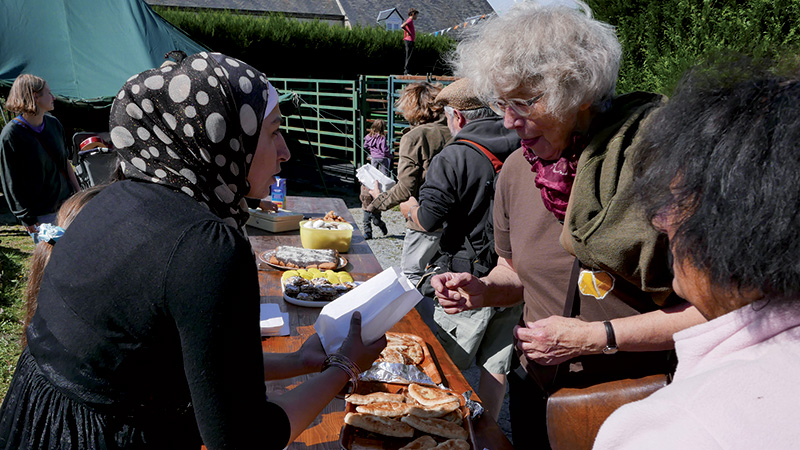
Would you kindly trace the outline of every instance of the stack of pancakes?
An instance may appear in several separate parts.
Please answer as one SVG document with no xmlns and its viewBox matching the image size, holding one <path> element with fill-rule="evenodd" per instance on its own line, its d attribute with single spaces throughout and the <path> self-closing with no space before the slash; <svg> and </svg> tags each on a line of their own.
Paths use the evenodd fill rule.
<svg viewBox="0 0 800 450">
<path fill-rule="evenodd" d="M 462 425 L 464 420 L 459 396 L 451 391 L 417 384 L 410 384 L 407 389 L 397 394 L 378 392 L 364 395 L 352 394 L 345 399 L 350 403 L 356 405 L 356 412 L 347 414 L 344 421 L 349 425 L 381 435 L 402 438 L 412 438 L 416 431 L 426 434 L 402 449 L 458 449 L 469 450 L 468 432 Z M 434 436 L 440 440 L 445 439 L 447 441 L 439 443 Z"/>
</svg>

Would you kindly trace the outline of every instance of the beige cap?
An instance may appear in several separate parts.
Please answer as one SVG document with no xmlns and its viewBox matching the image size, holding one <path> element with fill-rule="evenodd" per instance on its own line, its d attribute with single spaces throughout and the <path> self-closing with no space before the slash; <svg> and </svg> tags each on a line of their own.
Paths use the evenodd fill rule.
<svg viewBox="0 0 800 450">
<path fill-rule="evenodd" d="M 476 97 L 471 88 L 471 84 L 469 80 L 465 78 L 461 78 L 443 88 L 434 100 L 444 106 L 449 106 L 457 110 L 469 110 L 488 106 Z"/>
</svg>

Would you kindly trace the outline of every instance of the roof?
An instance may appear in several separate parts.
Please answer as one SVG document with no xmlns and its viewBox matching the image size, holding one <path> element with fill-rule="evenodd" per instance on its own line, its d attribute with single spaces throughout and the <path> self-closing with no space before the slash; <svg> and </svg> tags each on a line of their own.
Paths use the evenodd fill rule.
<svg viewBox="0 0 800 450">
<path fill-rule="evenodd" d="M 336 18 L 343 19 L 343 15 L 335 0 L 145 0 L 148 4 L 153 5 L 172 7 L 187 8 L 221 9 L 255 13 L 282 12 L 288 15 L 304 17 Z"/>
<path fill-rule="evenodd" d="M 424 1 L 418 0 L 339 0 L 352 25 L 373 26 L 379 13 L 389 9 L 396 8 L 405 21 L 407 11 L 413 7 L 421 11 L 415 23 L 416 31 L 431 33 L 454 25 L 462 22 L 467 18 L 494 12 L 487 0 L 428 0 Z"/>
<path fill-rule="evenodd" d="M 431 33 L 462 23 L 468 18 L 488 14 L 494 11 L 487 0 L 366 0 L 313 0 L 145 0 L 152 5 L 188 8 L 224 9 L 263 13 L 272 11 L 281 12 L 297 17 L 343 18 L 342 12 L 337 3 L 341 4 L 350 25 L 375 26 L 379 12 L 396 9 L 404 21 L 407 16 L 407 12 L 412 6 L 421 12 L 415 22 L 416 31 Z"/>
<path fill-rule="evenodd" d="M 377 21 L 379 22 L 387 19 L 393 14 L 397 15 L 402 19 L 404 19 L 402 13 L 401 15 L 397 8 L 393 8 L 385 10 L 379 12 L 377 17 Z"/>
</svg>

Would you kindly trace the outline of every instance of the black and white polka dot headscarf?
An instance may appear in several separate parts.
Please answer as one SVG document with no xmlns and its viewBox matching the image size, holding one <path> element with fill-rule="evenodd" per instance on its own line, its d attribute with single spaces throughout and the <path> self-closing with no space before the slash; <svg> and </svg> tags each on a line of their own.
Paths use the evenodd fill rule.
<svg viewBox="0 0 800 450">
<path fill-rule="evenodd" d="M 111 139 L 121 158 L 125 177 L 164 185 L 194 198 L 232 226 L 243 227 L 248 215 L 244 197 L 251 190 L 247 176 L 256 148 L 267 102 L 269 84 L 263 74 L 245 63 L 221 54 L 203 52 L 188 57 L 179 63 L 143 72 L 129 79 L 118 94 L 112 105 L 110 119 Z"/>
</svg>

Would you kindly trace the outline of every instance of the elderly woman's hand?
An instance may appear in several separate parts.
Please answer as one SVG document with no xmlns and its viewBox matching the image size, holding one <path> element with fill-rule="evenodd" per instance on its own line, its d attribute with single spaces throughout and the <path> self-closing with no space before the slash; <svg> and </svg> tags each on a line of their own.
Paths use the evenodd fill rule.
<svg viewBox="0 0 800 450">
<path fill-rule="evenodd" d="M 483 307 L 483 296 L 486 290 L 486 285 L 482 280 L 469 273 L 454 273 L 448 272 L 433 276 L 431 280 L 431 285 L 435 291 L 438 302 L 447 314 L 453 314 L 472 309 Z"/>
<path fill-rule="evenodd" d="M 514 327 L 514 335 L 517 340 L 517 347 L 531 360 L 543 365 L 555 365 L 584 354 L 593 354 L 601 352 L 606 338 L 603 324 L 599 322 L 585 322 L 579 319 L 559 316 L 553 316 L 534 322 L 528 322 L 525 327 L 518 326 Z"/>
</svg>

